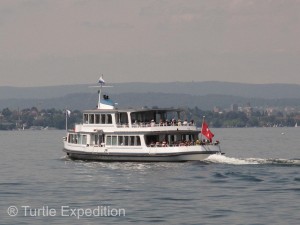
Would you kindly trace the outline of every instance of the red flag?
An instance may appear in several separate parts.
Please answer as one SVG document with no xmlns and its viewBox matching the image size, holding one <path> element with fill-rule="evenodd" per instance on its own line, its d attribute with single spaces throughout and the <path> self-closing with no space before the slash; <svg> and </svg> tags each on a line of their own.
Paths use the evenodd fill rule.
<svg viewBox="0 0 300 225">
<path fill-rule="evenodd" d="M 212 137 L 213 139 L 214 135 L 210 130 L 206 122 L 204 121 L 203 120 L 202 128 L 201 132 L 203 136 L 204 135 L 211 143 L 212 141 Z"/>
</svg>

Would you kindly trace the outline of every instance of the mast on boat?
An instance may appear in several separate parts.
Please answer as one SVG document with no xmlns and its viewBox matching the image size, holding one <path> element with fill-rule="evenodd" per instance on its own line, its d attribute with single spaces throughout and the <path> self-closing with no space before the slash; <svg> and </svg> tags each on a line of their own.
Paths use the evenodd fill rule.
<svg viewBox="0 0 300 225">
<path fill-rule="evenodd" d="M 99 79 L 98 82 L 99 85 L 95 86 L 91 86 L 89 87 L 98 88 L 98 100 L 97 109 L 109 109 L 114 108 L 114 105 L 112 101 L 108 101 L 108 96 L 105 96 L 104 101 L 105 101 L 102 105 L 101 100 L 102 88 L 105 87 L 114 87 L 112 86 L 108 86 L 104 84 L 106 83 L 105 80 L 103 78 L 103 74 L 102 74 Z"/>
</svg>

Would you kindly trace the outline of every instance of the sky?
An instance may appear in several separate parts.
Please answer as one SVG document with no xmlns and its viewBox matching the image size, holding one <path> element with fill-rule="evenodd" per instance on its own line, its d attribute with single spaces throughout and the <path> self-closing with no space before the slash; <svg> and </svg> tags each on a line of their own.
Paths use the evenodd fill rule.
<svg viewBox="0 0 300 225">
<path fill-rule="evenodd" d="M 21 0 L 0 0 L 0 86 L 19 86 L 23 87 L 82 84 L 97 82 L 102 73 L 106 82 L 118 83 L 129 82 L 174 82 L 223 81 L 245 83 L 289 83 L 300 84 L 300 0 Z"/>
</svg>

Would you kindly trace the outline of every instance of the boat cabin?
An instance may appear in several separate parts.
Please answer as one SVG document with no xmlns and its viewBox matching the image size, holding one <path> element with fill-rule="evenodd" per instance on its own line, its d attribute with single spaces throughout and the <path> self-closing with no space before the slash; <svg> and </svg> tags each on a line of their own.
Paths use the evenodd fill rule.
<svg viewBox="0 0 300 225">
<path fill-rule="evenodd" d="M 188 124 L 187 120 L 183 121 L 180 119 L 183 114 L 183 110 L 177 109 L 143 109 L 137 110 L 129 109 L 125 110 L 109 109 L 94 110 L 86 110 L 83 114 L 83 124 L 76 124 L 74 132 L 69 132 L 68 141 L 70 143 L 82 145 L 107 146 L 161 146 L 172 146 L 189 145 L 194 144 L 198 138 L 199 132 L 195 130 L 195 125 L 191 120 Z M 139 135 L 133 134 L 139 131 Z"/>
<path fill-rule="evenodd" d="M 180 109 L 152 109 L 130 110 L 132 109 L 124 110 L 88 110 L 83 113 L 83 124 L 92 125 L 100 125 L 119 127 L 144 127 L 167 126 L 183 126 L 194 125 L 191 120 L 188 124 L 187 120 L 181 120 L 182 115 L 184 111 Z"/>
</svg>

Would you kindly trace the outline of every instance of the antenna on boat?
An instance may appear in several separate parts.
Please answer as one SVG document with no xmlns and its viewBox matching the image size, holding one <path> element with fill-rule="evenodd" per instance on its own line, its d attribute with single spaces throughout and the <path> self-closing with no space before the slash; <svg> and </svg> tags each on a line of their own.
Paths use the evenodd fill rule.
<svg viewBox="0 0 300 225">
<path fill-rule="evenodd" d="M 105 87 L 114 87 L 112 86 L 108 86 L 104 84 L 106 83 L 105 80 L 103 78 L 103 74 L 99 77 L 98 84 L 100 85 L 94 86 L 90 86 L 88 87 L 94 88 L 98 88 L 98 101 L 97 108 L 100 109 L 101 107 L 101 98 L 102 88 Z"/>
</svg>

